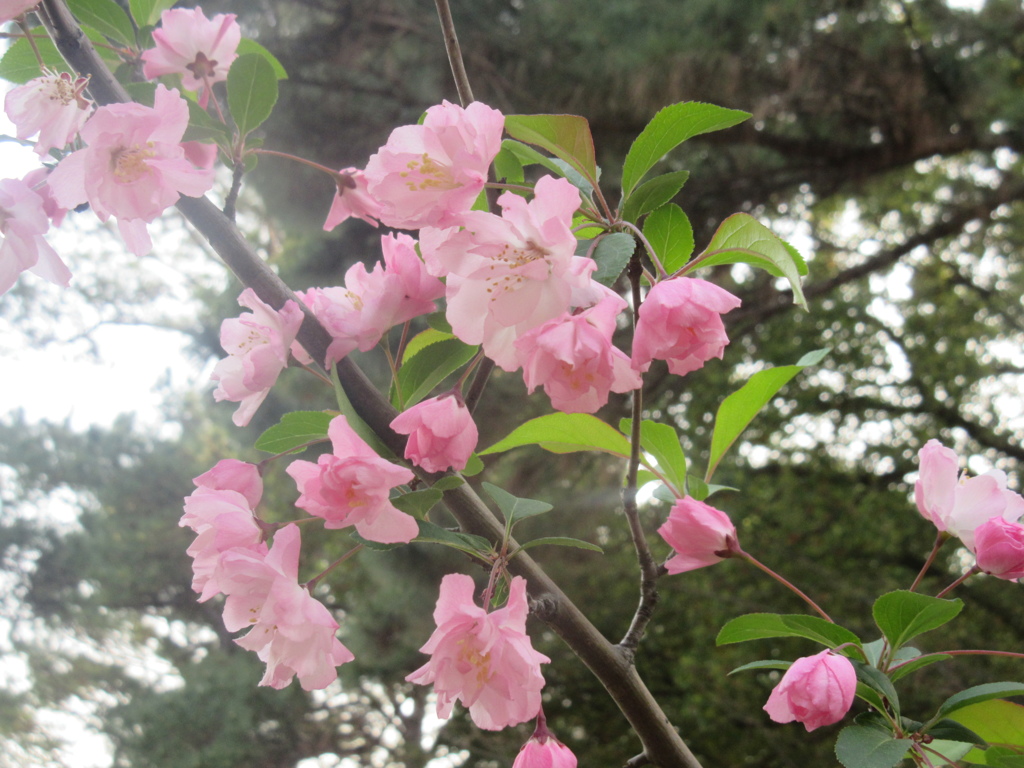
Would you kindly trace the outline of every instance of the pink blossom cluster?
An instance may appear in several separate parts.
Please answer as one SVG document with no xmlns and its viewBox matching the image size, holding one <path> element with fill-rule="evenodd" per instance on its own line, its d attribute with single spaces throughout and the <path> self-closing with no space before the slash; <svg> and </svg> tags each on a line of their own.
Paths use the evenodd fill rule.
<svg viewBox="0 0 1024 768">
<path fill-rule="evenodd" d="M 304 690 L 322 689 L 336 679 L 336 667 L 355 658 L 334 636 L 339 626 L 328 610 L 298 582 L 298 563 L 301 541 L 298 527 L 292 523 L 278 531 L 269 549 L 264 541 L 264 531 L 254 512 L 262 496 L 262 480 L 255 465 L 235 460 L 223 460 L 195 480 L 196 490 L 186 499 L 180 525 L 191 528 L 197 535 L 187 552 L 193 557 L 194 587 L 203 602 L 218 594 L 226 595 L 223 616 L 228 631 L 250 630 L 235 642 L 256 653 L 268 666 L 260 684 L 282 689 L 297 675 Z"/>
<path fill-rule="evenodd" d="M 934 524 L 939 531 L 958 538 L 974 554 L 980 569 L 997 577 L 1012 580 L 1024 577 L 1024 525 L 1020 521 L 1024 515 L 1024 498 L 1007 488 L 1007 477 L 1001 470 L 993 469 L 980 476 L 971 477 L 959 472 L 959 460 L 954 451 L 943 446 L 938 440 L 932 439 L 919 451 L 920 474 L 915 486 L 915 500 L 920 514 Z"/>
</svg>

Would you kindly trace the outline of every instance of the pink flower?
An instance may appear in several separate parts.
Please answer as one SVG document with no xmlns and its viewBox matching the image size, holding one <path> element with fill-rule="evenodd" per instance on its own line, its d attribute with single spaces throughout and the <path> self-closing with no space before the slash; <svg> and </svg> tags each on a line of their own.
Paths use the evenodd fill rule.
<svg viewBox="0 0 1024 768">
<path fill-rule="evenodd" d="M 181 141 L 189 120 L 188 106 L 176 91 L 157 85 L 154 108 L 132 103 L 113 104 L 99 108 L 81 130 L 81 136 L 88 146 L 67 156 L 50 175 L 49 183 L 55 198 L 62 207 L 71 208 L 87 201 L 102 221 L 116 216 L 120 232 L 130 250 L 137 255 L 144 255 L 152 246 L 146 226 L 177 201 L 181 195 L 200 196 L 211 188 L 213 181 L 212 169 L 197 169 L 186 157 Z"/>
<path fill-rule="evenodd" d="M 331 231 L 339 224 L 353 216 L 361 219 L 375 227 L 379 224 L 381 204 L 368 193 L 366 177 L 363 171 L 352 167 L 340 170 L 336 179 L 336 192 L 329 212 L 323 227 L 324 231 Z"/>
<path fill-rule="evenodd" d="M 75 78 L 69 73 L 47 73 L 9 91 L 5 97 L 4 108 L 11 121 L 16 126 L 18 139 L 27 139 L 39 132 L 39 137 L 33 150 L 42 157 L 52 148 L 61 150 L 75 138 L 88 118 L 93 103 L 82 95 L 89 79 L 83 77 Z"/>
<path fill-rule="evenodd" d="M 1000 517 L 1009 522 L 1016 522 L 1024 513 L 1024 499 L 1006 488 L 1006 474 L 999 470 L 991 470 L 984 475 L 968 478 L 965 473 L 958 475 L 958 459 L 955 453 L 933 438 L 919 452 L 920 475 L 915 485 L 915 501 L 922 516 L 934 523 L 937 528 L 959 538 L 968 549 L 974 550 L 974 530 L 993 517 Z"/>
<path fill-rule="evenodd" d="M 691 497 L 685 497 L 674 504 L 667 520 L 657 531 L 676 552 L 664 564 L 671 575 L 715 564 L 728 556 L 737 548 L 737 532 L 729 517 L 723 512 Z"/>
<path fill-rule="evenodd" d="M 498 199 L 503 211 L 501 217 L 485 212 L 471 212 L 463 215 L 463 230 L 422 230 L 421 246 L 427 267 L 433 274 L 447 276 L 447 317 L 456 335 L 467 344 L 482 344 L 486 354 L 507 372 L 515 371 L 519 365 L 514 344 L 515 338 L 570 309 L 574 293 L 587 292 L 594 261 L 574 256 L 576 240 L 571 230 L 572 215 L 579 206 L 579 192 L 566 180 L 545 176 L 536 183 L 534 198 L 529 202 L 514 193 L 505 193 Z"/>
<path fill-rule="evenodd" d="M 329 423 L 328 434 L 332 440 L 333 453 L 321 455 L 316 463 L 299 460 L 293 462 L 285 471 L 294 478 L 301 494 L 295 505 L 325 520 L 325 528 L 332 529 L 354 526 L 359 535 L 369 540 L 384 543 L 407 543 L 418 535 L 419 529 L 416 519 L 397 509 L 389 500 L 390 489 L 413 480 L 414 475 L 410 470 L 382 459 L 352 430 L 344 416 L 337 416 Z"/>
<path fill-rule="evenodd" d="M 639 388 L 642 383 L 639 373 L 632 369 L 629 358 L 611 343 L 618 313 L 628 305 L 613 291 L 607 291 L 599 303 L 587 309 L 561 315 L 525 333 L 514 342 L 529 392 L 542 385 L 554 408 L 567 413 L 593 413 L 606 404 L 610 390 L 621 393 Z"/>
<path fill-rule="evenodd" d="M 295 339 L 303 318 L 302 310 L 290 299 L 280 311 L 276 311 L 260 299 L 251 288 L 246 288 L 239 297 L 239 304 L 254 310 L 239 317 L 224 320 L 221 327 L 220 342 L 229 356 L 218 363 L 210 377 L 219 384 L 213 395 L 216 401 L 226 400 L 241 403 L 233 416 L 233 422 L 238 426 L 246 426 L 288 362 L 289 347 Z"/>
<path fill-rule="evenodd" d="M 235 641 L 242 647 L 254 651 L 268 666 L 260 684 L 282 689 L 297 675 L 303 688 L 309 690 L 324 688 L 337 678 L 336 667 L 355 658 L 336 638 L 337 623 L 328 610 L 297 582 L 300 535 L 298 527 L 293 524 L 284 527 L 275 536 L 273 545 L 263 557 L 239 550 L 228 551 L 223 558 L 225 603 L 224 616 L 225 626 L 232 632 L 251 626 L 249 633 Z"/>
<path fill-rule="evenodd" d="M 431 660 L 405 679 L 410 682 L 426 685 L 433 683 L 437 698 L 437 717 L 448 718 L 457 699 L 467 708 L 474 723 L 482 729 L 497 730 L 529 720 L 539 712 L 544 681 L 539 665 L 551 660 L 534 650 L 524 629 L 527 615 L 526 584 L 522 577 L 512 577 L 508 602 L 502 608 L 489 612 L 474 603 L 474 581 L 465 574 L 448 574 L 442 581 L 439 598 L 433 615 L 437 628 L 420 651 L 431 654 Z"/>
<path fill-rule="evenodd" d="M 233 459 L 223 459 L 208 471 L 193 479 L 194 484 L 198 487 L 204 487 L 216 490 L 230 490 L 235 491 L 243 495 L 252 509 L 258 505 L 263 491 L 263 482 L 257 466 L 253 464 Z"/>
<path fill-rule="evenodd" d="M 632 364 L 637 371 L 646 371 L 654 358 L 667 360 L 670 373 L 682 375 L 701 368 L 706 361 L 712 358 L 721 358 L 728 339 L 720 315 L 740 306 L 740 300 L 720 287 L 700 279 L 680 277 L 660 282 L 653 286 L 641 306 L 633 344 Z"/>
<path fill-rule="evenodd" d="M 369 195 L 381 203 L 380 221 L 389 226 L 402 229 L 418 229 L 426 226 L 445 227 L 459 224 L 461 214 L 469 211 L 486 181 L 489 166 L 500 149 L 504 120 L 502 113 L 476 101 L 464 109 L 446 101 L 428 109 L 423 124 L 399 127 L 392 132 L 386 144 L 369 159 L 365 171 Z"/>
<path fill-rule="evenodd" d="M 43 200 L 43 209 L 50 220 L 52 226 L 59 227 L 67 213 L 68 209 L 61 207 L 54 198 L 48 183 L 48 179 L 51 169 L 44 166 L 31 171 L 22 180 L 31 187 Z"/>
<path fill-rule="evenodd" d="M 184 513 L 178 525 L 191 528 L 198 535 L 186 552 L 193 558 L 193 590 L 200 593 L 199 601 L 203 602 L 226 590 L 223 581 L 222 556 L 229 551 L 245 551 L 260 559 L 269 551 L 263 540 L 263 532 L 257 523 L 252 509 L 255 505 L 237 491 L 200 486 L 185 499 Z"/>
<path fill-rule="evenodd" d="M 808 732 L 819 727 L 832 724 L 842 719 L 852 706 L 856 688 L 856 672 L 850 660 L 827 649 L 815 655 L 797 659 L 784 674 L 781 681 L 773 690 L 764 708 L 774 722 L 787 723 L 795 720 L 804 724 Z"/>
<path fill-rule="evenodd" d="M 1009 522 L 1000 517 L 994 517 L 974 530 L 976 563 L 984 572 L 1002 579 L 1013 580 L 1024 578 L 1024 526 L 1015 522 Z"/>
<path fill-rule="evenodd" d="M 0 0 L 0 24 L 4 23 L 17 17 L 39 4 L 40 0 Z"/>
<path fill-rule="evenodd" d="M 395 432 L 410 436 L 405 448 L 405 458 L 422 467 L 429 472 L 441 472 L 449 468 L 463 470 L 478 442 L 478 431 L 472 416 L 459 395 L 453 391 L 417 404 L 397 416 L 390 425 Z"/>
<path fill-rule="evenodd" d="M 0 180 L 0 295 L 9 290 L 22 272 L 28 270 L 51 282 L 65 287 L 69 285 L 71 272 L 44 238 L 51 224 L 46 209 L 46 200 L 24 181 L 13 179 Z"/>
<path fill-rule="evenodd" d="M 241 39 L 241 31 L 234 14 L 218 14 L 209 20 L 198 6 L 193 9 L 181 8 L 164 11 L 161 16 L 161 27 L 153 31 L 153 39 L 156 47 L 142 52 L 144 77 L 151 80 L 166 74 L 181 74 L 182 85 L 187 91 L 199 91 L 199 105 L 204 108 L 208 105 L 210 85 L 226 80 L 231 63 L 238 57 L 236 51 Z"/>
<path fill-rule="evenodd" d="M 444 285 L 436 278 L 429 275 L 415 250 L 415 241 L 406 234 L 381 236 L 384 264 L 377 263 L 369 273 L 364 264 L 359 261 L 346 271 L 344 287 L 312 288 L 299 295 L 332 336 L 333 340 L 327 351 L 327 363 L 332 364 L 356 349 L 367 351 L 376 346 L 391 327 L 436 310 L 433 300 L 444 294 Z"/>
<path fill-rule="evenodd" d="M 535 735 L 523 745 L 514 762 L 512 768 L 577 768 L 577 759 L 571 750 L 553 736 L 549 735 L 542 740 Z"/>
</svg>

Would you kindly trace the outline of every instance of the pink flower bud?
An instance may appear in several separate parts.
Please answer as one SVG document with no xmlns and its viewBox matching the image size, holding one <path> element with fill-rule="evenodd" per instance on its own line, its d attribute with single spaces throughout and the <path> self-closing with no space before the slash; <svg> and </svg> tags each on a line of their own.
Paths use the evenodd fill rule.
<svg viewBox="0 0 1024 768">
<path fill-rule="evenodd" d="M 797 659 L 785 673 L 781 681 L 773 690 L 764 708 L 773 721 L 780 723 L 796 721 L 803 723 L 807 731 L 835 723 L 842 719 L 852 706 L 856 687 L 856 672 L 850 660 L 827 649 L 815 655 Z"/>
<path fill-rule="evenodd" d="M 344 221 L 353 216 L 361 219 L 375 227 L 378 227 L 381 205 L 369 194 L 364 172 L 353 167 L 341 169 L 336 179 L 336 192 L 329 212 L 322 229 L 329 232 Z"/>
<path fill-rule="evenodd" d="M 1015 580 L 1024 577 L 1024 527 L 1019 523 L 1007 521 L 1001 517 L 994 517 L 977 528 L 974 535 L 977 564 L 986 573 L 1007 580 Z"/>
<path fill-rule="evenodd" d="M 391 424 L 393 431 L 410 436 L 406 446 L 405 457 L 430 472 L 440 472 L 450 469 L 463 470 L 478 442 L 478 430 L 467 407 L 455 393 L 451 392 L 424 401 L 399 414 Z"/>
<path fill-rule="evenodd" d="M 676 553 L 666 561 L 666 568 L 671 575 L 715 564 L 726 557 L 737 545 L 737 532 L 729 517 L 725 513 L 691 497 L 685 497 L 675 503 L 666 522 L 657 531 L 673 548 Z"/>
<path fill-rule="evenodd" d="M 522 747 L 513 764 L 512 768 L 577 768 L 577 759 L 571 750 L 550 734 L 540 737 L 535 733 Z"/>
</svg>

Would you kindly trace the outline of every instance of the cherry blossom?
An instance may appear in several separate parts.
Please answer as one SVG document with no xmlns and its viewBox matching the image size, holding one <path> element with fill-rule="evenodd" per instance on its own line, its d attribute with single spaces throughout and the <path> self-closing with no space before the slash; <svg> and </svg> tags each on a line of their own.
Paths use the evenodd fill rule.
<svg viewBox="0 0 1024 768">
<path fill-rule="evenodd" d="M 70 271 L 44 237 L 50 226 L 50 220 L 47 214 L 45 198 L 24 181 L 16 179 L 2 179 L 0 183 L 0 295 L 9 290 L 23 271 L 30 271 L 51 282 L 65 287 L 69 285 L 71 275 Z"/>
<path fill-rule="evenodd" d="M 657 531 L 675 551 L 665 564 L 669 574 L 680 573 L 715 564 L 725 558 L 737 543 L 737 532 L 729 517 L 723 512 L 691 497 L 686 497 L 675 502 L 665 523 Z"/>
<path fill-rule="evenodd" d="M 330 209 L 323 227 L 324 231 L 330 231 L 347 219 L 354 216 L 377 228 L 379 223 L 381 204 L 368 193 L 365 172 L 350 166 L 338 172 L 336 179 L 336 192 Z"/>
<path fill-rule="evenodd" d="M 959 461 L 954 451 L 943 446 L 938 440 L 932 439 L 919 452 L 920 475 L 915 485 L 915 501 L 922 516 L 931 521 L 938 529 L 959 538 L 968 549 L 974 550 L 974 530 L 995 516 L 1001 517 L 1009 522 L 1017 522 L 1024 514 L 1024 499 L 1018 494 L 1007 489 L 1006 473 L 994 469 L 977 477 L 967 477 L 966 473 L 958 474 Z"/>
<path fill-rule="evenodd" d="M 774 722 L 785 723 L 796 721 L 803 723 L 808 732 L 841 721 L 852 706 L 857 683 L 855 669 L 849 659 L 827 649 L 815 655 L 797 659 L 784 674 L 763 708 Z"/>
<path fill-rule="evenodd" d="M 288 353 L 303 320 L 303 312 L 294 301 L 287 301 L 280 311 L 276 311 L 260 299 L 251 288 L 246 288 L 239 297 L 239 304 L 253 310 L 238 317 L 224 320 L 221 326 L 220 343 L 229 356 L 218 363 L 210 378 L 219 383 L 213 397 L 218 401 L 226 400 L 241 403 L 233 415 L 233 421 L 238 427 L 247 425 L 288 362 Z"/>
<path fill-rule="evenodd" d="M 40 0 L 0 0 L 0 24 L 4 23 L 17 17 L 39 4 Z"/>
<path fill-rule="evenodd" d="M 61 150 L 75 138 L 89 117 L 93 103 L 82 95 L 89 78 L 80 77 L 76 78 L 66 73 L 47 73 L 9 91 L 4 99 L 4 109 L 10 120 L 16 126 L 18 139 L 27 139 L 39 132 L 39 136 L 33 150 L 42 157 L 54 148 Z"/>
<path fill-rule="evenodd" d="M 390 425 L 395 432 L 410 436 L 405 448 L 405 457 L 430 472 L 440 472 L 448 469 L 463 470 L 478 442 L 478 430 L 469 411 L 458 393 L 449 392 L 417 404 L 397 416 Z"/>
<path fill-rule="evenodd" d="M 304 690 L 323 689 L 337 678 L 336 666 L 352 660 L 354 655 L 338 641 L 335 635 L 338 625 L 328 610 L 297 582 L 299 552 L 301 544 L 298 526 L 291 524 L 276 532 L 272 547 L 263 557 L 237 549 L 226 552 L 222 559 L 223 582 L 225 595 L 224 622 L 230 632 L 251 627 L 248 634 L 234 641 L 242 647 L 254 651 L 268 666 L 260 684 L 282 689 L 297 675 Z"/>
<path fill-rule="evenodd" d="M 207 18 L 198 5 L 195 9 L 179 8 L 167 10 L 162 13 L 160 27 L 153 31 L 154 48 L 142 52 L 143 74 L 148 80 L 169 74 L 181 74 L 183 86 L 187 91 L 199 92 L 199 105 L 206 108 L 212 84 L 226 80 L 229 67 L 237 57 L 237 48 L 241 39 L 241 31 L 234 14 L 217 14 L 211 19 Z"/>
<path fill-rule="evenodd" d="M 413 480 L 412 471 L 381 458 L 354 432 L 342 414 L 330 421 L 328 432 L 334 452 L 321 455 L 316 463 L 300 460 L 293 461 L 286 470 L 295 480 L 301 495 L 295 505 L 326 521 L 324 527 L 330 529 L 354 526 L 359 535 L 369 540 L 384 543 L 407 543 L 419 534 L 419 526 L 414 518 L 396 508 L 389 500 L 390 489 Z"/>
<path fill-rule="evenodd" d="M 555 409 L 568 413 L 593 413 L 607 403 L 609 391 L 623 393 L 639 388 L 642 383 L 640 374 L 632 369 L 629 358 L 612 344 L 617 315 L 628 305 L 618 295 L 606 289 L 604 297 L 595 306 L 562 315 L 520 336 L 514 343 L 523 368 L 524 381 L 530 392 L 542 385 Z"/>
<path fill-rule="evenodd" d="M 720 287 L 698 278 L 680 277 L 660 282 L 652 287 L 640 308 L 632 349 L 632 364 L 638 371 L 647 371 L 653 359 L 667 360 L 670 373 L 682 375 L 701 368 L 708 359 L 721 358 L 728 339 L 720 315 L 740 306 L 740 300 Z"/>
<path fill-rule="evenodd" d="M 187 158 L 181 140 L 189 120 L 187 103 L 177 92 L 158 84 L 153 108 L 134 103 L 112 104 L 98 108 L 79 133 L 88 146 L 66 157 L 50 175 L 49 183 L 55 198 L 62 207 L 71 208 L 87 201 L 103 222 L 115 216 L 121 234 L 130 250 L 137 255 L 144 255 L 152 246 L 146 226 L 183 195 L 201 196 L 211 188 L 213 181 L 212 169 L 195 167 Z"/>
<path fill-rule="evenodd" d="M 426 685 L 432 683 L 437 697 L 437 716 L 441 719 L 450 717 L 455 700 L 460 700 L 477 726 L 486 730 L 497 730 L 532 719 L 539 711 L 544 681 L 539 664 L 550 662 L 547 657 L 534 650 L 524 628 L 528 611 L 525 580 L 517 575 L 511 579 L 508 602 L 502 608 L 489 612 L 475 604 L 473 578 L 462 574 L 449 574 L 443 578 L 438 601 L 433 615 L 437 628 L 420 651 L 431 655 L 430 661 L 405 678 L 410 682 Z"/>
<path fill-rule="evenodd" d="M 426 229 L 421 232 L 421 247 L 426 265 L 433 274 L 447 276 L 447 318 L 455 334 L 467 344 L 482 344 L 486 355 L 509 373 L 519 367 L 514 342 L 517 337 L 570 309 L 574 293 L 589 291 L 591 273 L 596 266 L 592 260 L 574 256 L 577 241 L 571 230 L 572 215 L 580 204 L 579 192 L 567 180 L 544 176 L 536 184 L 534 198 L 528 202 L 517 194 L 505 193 L 498 200 L 503 212 L 500 217 L 484 212 L 470 212 L 463 216 L 464 229 Z"/>
<path fill-rule="evenodd" d="M 984 572 L 1002 579 L 1013 580 L 1024 578 L 1024 525 L 1014 522 L 1009 522 L 1000 517 L 994 517 L 977 528 L 974 533 L 976 558 L 978 567 Z"/>
<path fill-rule="evenodd" d="M 381 203 L 380 221 L 388 226 L 404 229 L 415 229 L 427 226 L 446 227 L 460 224 L 462 214 L 470 210 L 487 179 L 488 168 L 500 149 L 504 118 L 501 113 L 479 102 L 473 102 L 466 109 L 445 101 L 440 105 L 429 108 L 421 125 L 401 126 L 392 131 L 386 144 L 368 160 L 365 172 L 369 195 Z"/>
</svg>

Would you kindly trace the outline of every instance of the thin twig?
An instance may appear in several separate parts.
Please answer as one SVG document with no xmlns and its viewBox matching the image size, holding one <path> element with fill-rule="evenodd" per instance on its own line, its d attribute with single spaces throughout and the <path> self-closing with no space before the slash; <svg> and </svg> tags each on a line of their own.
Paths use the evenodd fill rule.
<svg viewBox="0 0 1024 768">
<path fill-rule="evenodd" d="M 462 56 L 448 0 L 435 0 L 436 5 L 442 29 L 447 54 L 461 103 L 464 108 L 475 101 Z"/>
<path fill-rule="evenodd" d="M 639 512 L 636 499 L 641 445 L 642 403 L 642 386 L 633 392 L 631 438 L 631 453 L 628 465 L 626 482 L 622 492 L 624 513 L 628 523 L 640 570 L 640 600 L 628 630 L 618 646 L 632 662 L 647 625 L 652 618 L 659 599 L 657 588 L 658 568 L 651 554 L 639 517 Z M 629 276 L 632 288 L 634 329 L 636 325 L 641 300 L 640 291 L 640 278 L 642 274 L 642 267 L 640 258 L 641 246 L 637 243 L 629 267 Z"/>
</svg>

